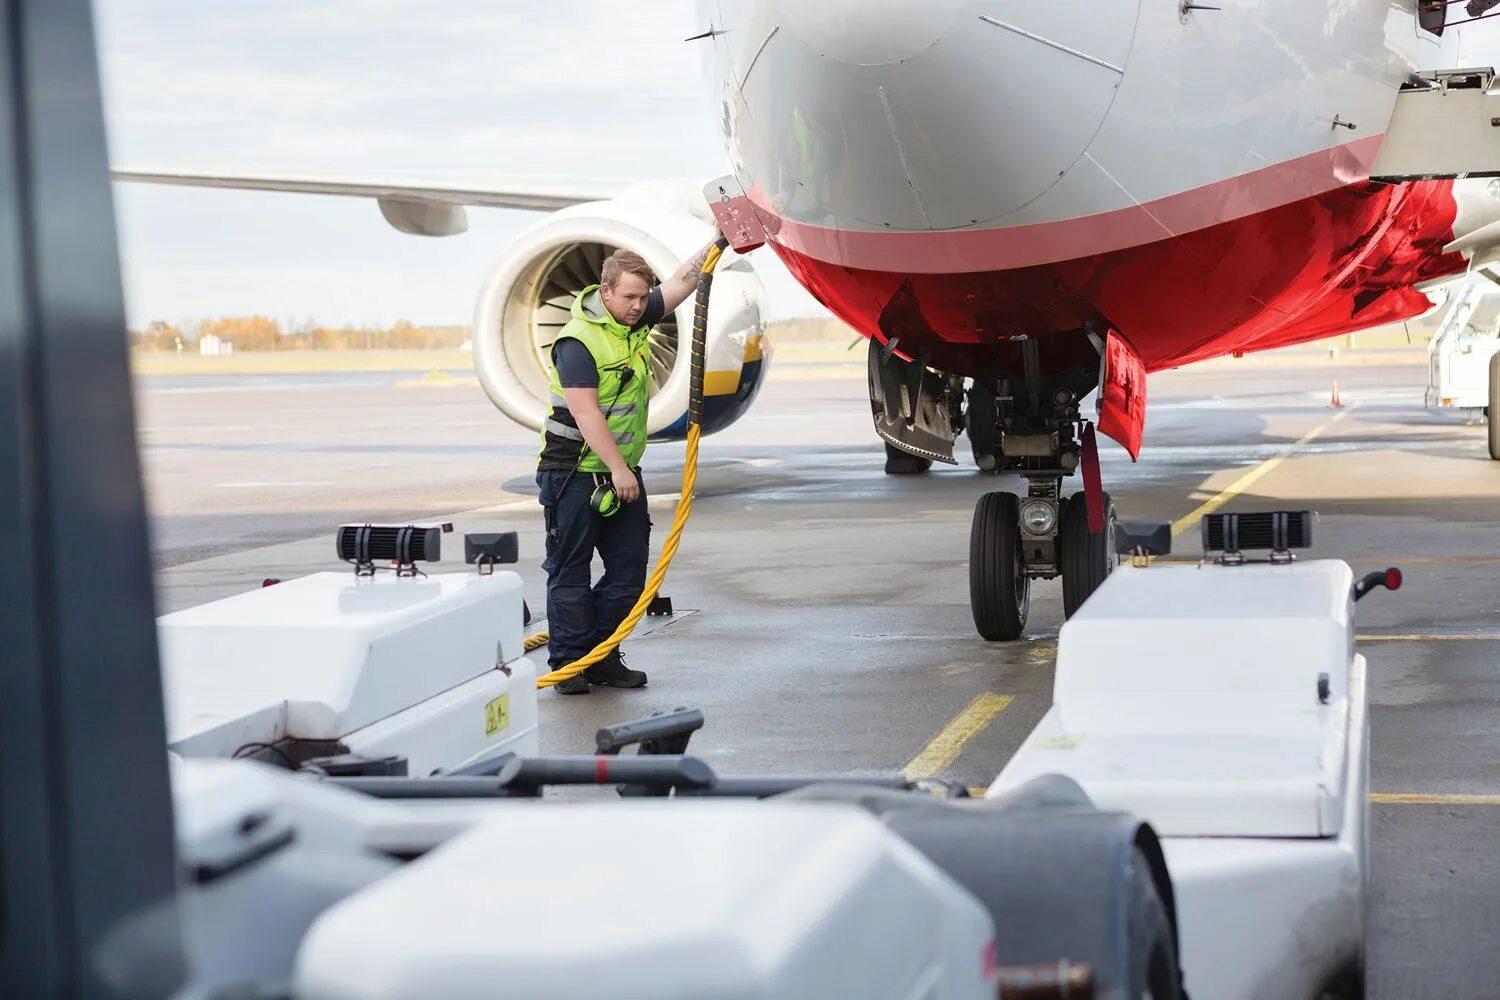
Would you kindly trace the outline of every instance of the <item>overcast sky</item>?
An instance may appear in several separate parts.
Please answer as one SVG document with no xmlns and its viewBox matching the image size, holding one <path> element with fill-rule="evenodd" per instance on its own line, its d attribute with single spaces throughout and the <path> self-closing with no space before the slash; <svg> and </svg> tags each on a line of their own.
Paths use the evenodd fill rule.
<svg viewBox="0 0 1500 1000">
<path fill-rule="evenodd" d="M 704 29 L 690 0 L 627 3 L 573 0 L 95 0 L 112 160 L 116 165 L 243 172 L 442 178 L 712 178 L 727 172 L 704 60 L 707 43 L 682 40 Z M 118 185 L 116 199 L 130 324 L 257 312 L 290 321 L 468 323 L 482 275 L 535 213 L 471 208 L 469 233 L 441 240 L 403 236 L 385 224 L 373 202 L 357 199 Z M 1500 22 L 1464 28 L 1467 64 L 1495 63 Z M 773 316 L 816 311 L 782 274 L 768 309 Z M 763 269 L 781 269 L 768 252 L 756 259 Z"/>
<path fill-rule="evenodd" d="M 433 179 L 711 179 L 727 172 L 701 44 L 682 41 L 699 30 L 691 0 L 653 0 L 649 3 L 491 0 L 215 0 L 99 0 L 96 4 L 112 162 L 120 166 Z M 374 202 L 358 199 L 119 185 L 115 186 L 130 323 L 255 312 L 297 321 L 467 323 L 484 273 L 514 235 L 539 216 L 528 212 L 471 208 L 468 234 L 431 240 L 402 235 L 385 224 Z"/>
</svg>

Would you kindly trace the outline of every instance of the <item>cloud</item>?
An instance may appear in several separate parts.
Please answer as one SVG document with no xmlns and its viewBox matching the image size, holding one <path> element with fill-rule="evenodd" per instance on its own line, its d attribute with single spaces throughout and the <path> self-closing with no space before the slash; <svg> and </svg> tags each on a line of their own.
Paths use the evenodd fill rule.
<svg viewBox="0 0 1500 1000">
<path fill-rule="evenodd" d="M 365 0 L 339 0 L 312 7 L 284 0 L 211 13 L 181 0 L 142 0 L 134 5 L 110 4 L 101 31 L 109 123 L 117 159 L 196 163 L 211 155 L 270 160 L 296 154 L 331 164 L 379 154 L 422 163 L 413 150 L 455 142 L 474 147 L 476 132 L 512 143 L 524 141 L 539 124 L 578 138 L 600 128 L 614 137 L 686 130 L 690 142 L 712 137 L 711 127 L 693 124 L 709 112 L 698 53 L 680 40 L 693 23 L 686 2 L 655 4 L 647 11 L 621 5 L 448 2 L 414 6 Z"/>
</svg>

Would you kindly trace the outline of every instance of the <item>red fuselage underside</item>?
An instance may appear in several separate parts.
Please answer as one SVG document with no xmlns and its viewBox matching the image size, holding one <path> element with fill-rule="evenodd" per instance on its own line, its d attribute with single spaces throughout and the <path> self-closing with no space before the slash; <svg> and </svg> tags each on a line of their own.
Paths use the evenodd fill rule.
<svg viewBox="0 0 1500 1000">
<path fill-rule="evenodd" d="M 1265 350 L 1411 318 L 1431 308 L 1430 300 L 1412 287 L 1417 282 L 1463 272 L 1466 260 L 1441 248 L 1452 239 L 1456 208 L 1449 180 L 1394 185 L 1360 183 L 1175 237 L 1076 259 L 1003 270 L 949 274 L 906 274 L 836 265 L 776 244 L 776 250 L 796 278 L 831 310 L 866 336 L 877 336 L 885 313 L 884 336 L 899 335 L 901 354 L 923 357 L 932 368 L 968 376 L 1008 371 L 1017 355 L 1011 337 L 1113 328 L 1126 338 L 1152 371 L 1233 353 Z M 886 309 L 907 282 L 903 311 Z"/>
</svg>

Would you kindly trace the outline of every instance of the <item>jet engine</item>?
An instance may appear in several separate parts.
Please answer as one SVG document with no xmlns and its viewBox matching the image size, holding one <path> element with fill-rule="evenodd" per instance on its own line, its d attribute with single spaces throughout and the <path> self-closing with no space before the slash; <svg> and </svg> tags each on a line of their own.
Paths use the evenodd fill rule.
<svg viewBox="0 0 1500 1000">
<path fill-rule="evenodd" d="M 522 232 L 488 274 L 477 302 L 473 339 L 474 364 L 483 389 L 502 412 L 525 427 L 540 428 L 549 406 L 547 366 L 553 341 L 571 317 L 572 304 L 580 291 L 599 280 L 604 259 L 617 248 L 640 253 L 661 279 L 666 277 L 713 236 L 713 220 L 698 190 L 642 185 L 607 201 L 586 203 L 559 210 Z M 726 253 L 716 272 L 708 318 L 703 431 L 710 433 L 728 426 L 749 408 L 764 378 L 770 352 L 762 334 L 759 303 L 763 288 L 748 259 Z M 691 297 L 651 332 L 651 397 L 649 431 L 655 440 L 681 438 L 686 434 L 693 302 Z"/>
</svg>

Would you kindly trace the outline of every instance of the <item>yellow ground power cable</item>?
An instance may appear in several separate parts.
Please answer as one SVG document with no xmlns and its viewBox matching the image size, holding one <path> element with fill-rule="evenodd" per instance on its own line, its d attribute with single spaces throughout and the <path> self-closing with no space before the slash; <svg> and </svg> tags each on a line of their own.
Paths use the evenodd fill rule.
<svg viewBox="0 0 1500 1000">
<path fill-rule="evenodd" d="M 707 313 L 714 269 L 728 242 L 721 237 L 710 250 L 700 268 L 695 304 L 691 354 L 691 372 L 686 453 L 680 494 L 672 526 L 662 546 L 658 561 L 634 607 L 610 636 L 581 658 L 536 679 L 537 688 L 550 687 L 577 675 L 606 657 L 633 631 L 660 590 L 671 562 L 677 551 L 684 526 L 691 512 L 697 469 L 703 403 Z M 527 638 L 525 648 L 528 652 L 547 644 L 550 633 L 542 632 Z"/>
</svg>

